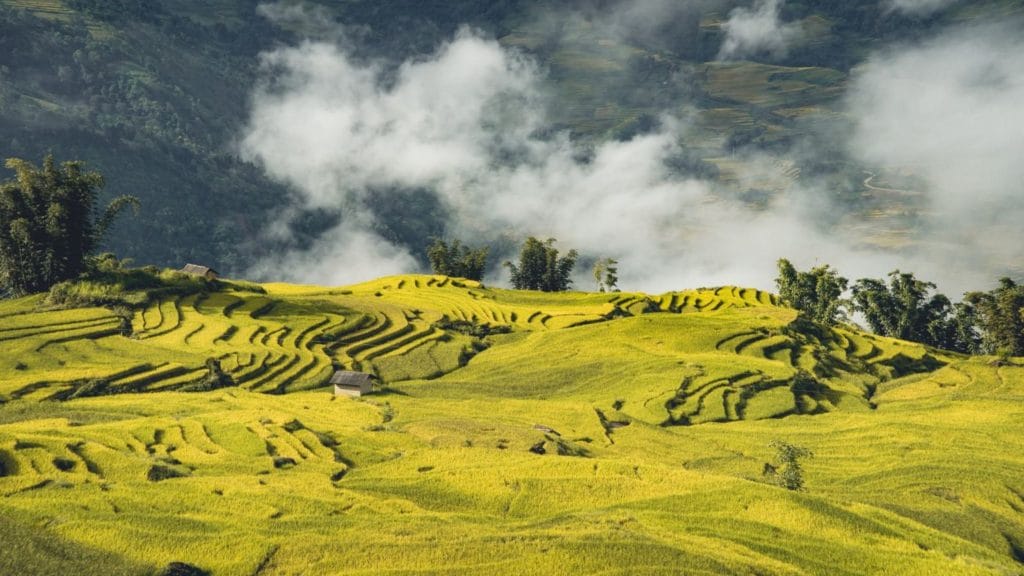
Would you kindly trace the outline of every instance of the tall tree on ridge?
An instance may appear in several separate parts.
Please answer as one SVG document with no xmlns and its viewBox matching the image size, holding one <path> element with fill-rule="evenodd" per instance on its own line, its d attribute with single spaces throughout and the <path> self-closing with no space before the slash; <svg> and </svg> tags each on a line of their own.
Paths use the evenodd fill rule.
<svg viewBox="0 0 1024 576">
<path fill-rule="evenodd" d="M 978 325 L 982 333 L 982 347 L 985 352 L 1010 356 L 1024 356 L 1024 286 L 1018 284 L 1009 278 L 1001 278 L 999 287 L 989 292 L 970 292 L 965 295 L 965 302 L 972 307 Z"/>
<path fill-rule="evenodd" d="M 854 309 L 863 315 L 872 330 L 879 334 L 961 352 L 972 352 L 975 347 L 970 310 L 962 306 L 954 307 L 949 299 L 941 293 L 928 294 L 936 288 L 936 284 L 919 280 L 911 273 L 903 273 L 897 270 L 890 273 L 888 285 L 881 279 L 861 279 L 852 288 Z"/>
<path fill-rule="evenodd" d="M 618 261 L 612 258 L 604 258 L 599 260 L 594 264 L 593 273 L 599 292 L 615 292 L 619 291 L 617 286 L 618 276 Z"/>
<path fill-rule="evenodd" d="M 86 258 L 96 250 L 117 215 L 130 206 L 137 209 L 139 200 L 132 196 L 121 196 L 110 203 L 102 213 L 98 213 L 95 206 L 104 181 L 98 172 L 84 171 L 82 162 L 64 162 L 58 168 L 52 155 L 47 155 L 41 169 L 22 159 L 9 158 L 4 165 L 15 172 L 15 179 L 0 183 L 0 285 L 17 295 L 43 291 L 58 282 L 76 277 L 85 270 Z"/>
<path fill-rule="evenodd" d="M 510 270 L 513 287 L 518 289 L 554 292 L 568 290 L 572 283 L 570 277 L 578 256 L 577 250 L 571 250 L 564 256 L 560 257 L 559 252 L 554 246 L 556 239 L 550 238 L 544 242 L 530 236 L 525 242 L 520 252 L 518 266 L 507 260 L 504 264 Z"/>
<path fill-rule="evenodd" d="M 849 282 L 828 265 L 816 267 L 808 272 L 798 271 L 787 259 L 780 259 L 778 263 L 779 275 L 776 280 L 780 297 L 790 306 L 800 311 L 810 319 L 820 324 L 828 326 L 834 325 L 845 317 L 843 309 L 846 303 L 841 297 Z"/>
<path fill-rule="evenodd" d="M 462 245 L 460 240 L 456 239 L 450 243 L 440 239 L 436 239 L 427 249 L 427 256 L 434 274 L 458 277 L 474 280 L 481 280 L 485 270 L 489 248 L 472 249 L 467 246 Z"/>
</svg>

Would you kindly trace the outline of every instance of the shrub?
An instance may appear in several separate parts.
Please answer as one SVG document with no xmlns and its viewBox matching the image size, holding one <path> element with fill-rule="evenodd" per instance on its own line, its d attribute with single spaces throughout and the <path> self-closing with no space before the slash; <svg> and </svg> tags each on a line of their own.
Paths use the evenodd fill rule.
<svg viewBox="0 0 1024 576">
<path fill-rule="evenodd" d="M 118 306 L 132 308 L 142 307 L 149 302 L 149 293 L 142 291 L 128 291 L 122 283 L 107 284 L 90 280 L 64 281 L 54 285 L 43 302 L 47 305 L 59 308 L 110 307 Z"/>
<path fill-rule="evenodd" d="M 149 470 L 147 474 L 147 479 L 153 482 L 157 482 L 169 479 L 185 477 L 190 475 L 188 471 L 166 465 L 160 464 L 154 464 Z"/>
<path fill-rule="evenodd" d="M 77 279 L 58 283 L 51 287 L 44 301 L 44 305 L 56 308 L 105 307 L 115 311 L 126 310 L 126 314 L 118 314 L 130 319 L 132 310 L 143 308 L 156 299 L 169 296 L 182 296 L 221 290 L 265 294 L 266 290 L 262 286 L 250 282 L 209 280 L 174 270 L 153 267 L 129 268 L 127 260 L 119 260 L 112 254 L 106 253 L 89 259 L 87 270 Z"/>
<path fill-rule="evenodd" d="M 225 281 L 221 280 L 216 282 L 224 289 L 229 291 L 253 293 L 256 294 L 267 294 L 266 289 L 258 283 L 238 280 Z"/>
<path fill-rule="evenodd" d="M 236 385 L 231 377 L 223 372 L 219 360 L 212 358 L 206 360 L 207 375 L 197 382 L 183 387 L 180 390 L 184 392 L 206 392 Z"/>
<path fill-rule="evenodd" d="M 107 394 L 107 390 L 109 386 L 109 382 L 104 379 L 94 379 L 78 383 L 67 397 L 69 399 L 99 396 Z"/>
<path fill-rule="evenodd" d="M 510 333 L 512 330 L 510 326 L 493 326 L 486 324 L 481 324 L 475 319 L 471 321 L 465 320 L 454 320 L 444 319 L 433 324 L 437 328 L 449 332 L 455 332 L 477 338 L 485 338 L 491 335 Z"/>
<path fill-rule="evenodd" d="M 209 576 L 209 572 L 198 567 L 184 562 L 171 562 L 157 573 L 157 576 Z"/>
<path fill-rule="evenodd" d="M 791 444 L 781 440 L 773 440 L 767 445 L 777 451 L 773 463 L 766 463 L 763 470 L 763 476 L 771 482 L 789 490 L 798 491 L 804 488 L 803 470 L 800 464 L 800 459 L 813 457 L 813 453 L 808 449 Z"/>
</svg>

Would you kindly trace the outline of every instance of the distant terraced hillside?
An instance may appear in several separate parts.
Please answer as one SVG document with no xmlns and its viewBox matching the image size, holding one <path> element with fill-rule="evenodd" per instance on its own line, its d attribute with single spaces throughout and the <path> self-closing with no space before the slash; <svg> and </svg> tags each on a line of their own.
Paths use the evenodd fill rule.
<svg viewBox="0 0 1024 576">
<path fill-rule="evenodd" d="M 267 294 L 221 291 L 158 298 L 134 314 L 129 335 L 113 313 L 100 309 L 37 312 L 35 299 L 4 304 L 0 336 L 7 345 L 0 355 L 5 369 L 0 391 L 8 399 L 53 399 L 170 390 L 195 391 L 208 372 L 207 359 L 215 359 L 234 385 L 253 391 L 279 394 L 324 386 L 336 368 L 372 371 L 391 387 L 405 381 L 438 379 L 436 386 L 458 386 L 468 376 L 489 384 L 497 373 L 519 370 L 520 364 L 563 348 L 602 350 L 602 364 L 619 363 L 624 374 L 653 355 L 683 366 L 642 369 L 635 378 L 668 375 L 678 382 L 643 400 L 652 421 L 681 424 L 832 410 L 841 403 L 863 408 L 878 383 L 911 372 L 928 372 L 944 363 L 921 347 L 842 330 L 816 334 L 802 333 L 787 325 L 794 314 L 777 306 L 774 296 L 757 290 L 726 287 L 649 296 L 638 294 L 550 294 L 488 289 L 475 282 L 434 276 L 399 276 L 338 290 L 269 284 Z M 601 341 L 629 337 L 637 329 L 660 339 L 645 350 L 635 341 L 615 345 L 625 354 L 607 354 Z M 581 358 L 557 353 L 542 366 L 549 371 L 564 358 L 573 358 L 566 377 L 575 382 Z M 472 356 L 493 346 L 486 358 L 460 372 Z M 529 393 L 554 395 L 561 385 L 548 379 L 547 388 Z M 484 365 L 492 376 L 478 376 Z"/>
<path fill-rule="evenodd" d="M 144 208 L 137 218 L 121 221 L 111 232 L 110 249 L 142 263 L 179 267 L 184 261 L 216 262 L 221 270 L 246 270 L 273 248 L 260 233 L 286 207 L 287 189 L 233 152 L 248 120 L 250 97 L 261 81 L 259 54 L 324 33 L 323 24 L 333 22 L 368 32 L 351 35 L 361 57 L 396 64 L 425 58 L 463 26 L 479 29 L 508 49 L 523 53 L 546 71 L 548 132 L 566 132 L 585 145 L 629 138 L 651 130 L 664 114 L 692 119 L 683 154 L 671 163 L 689 176 L 718 181 L 727 192 L 756 206 L 793 187 L 798 176 L 806 188 L 823 176 L 848 209 L 843 226 L 863 242 L 890 247 L 913 241 L 914 217 L 928 208 L 860 185 L 863 169 L 879 170 L 842 155 L 836 141 L 807 143 L 812 134 L 836 135 L 850 71 L 881 47 L 931 36 L 948 27 L 985 20 L 1013 22 L 1024 14 L 1023 0 L 978 0 L 945 3 L 946 9 L 930 18 L 904 17 L 878 2 L 789 2 L 783 20 L 802 29 L 785 57 L 723 63 L 717 60 L 731 8 L 752 2 L 671 3 L 654 10 L 666 18 L 636 17 L 649 2 L 608 1 L 557 3 L 534 0 L 432 2 L 355 0 L 304 3 L 316 21 L 266 18 L 259 2 L 244 0 L 182 0 L 164 3 L 127 0 L 0 0 L 0 157 L 82 159 L 107 177 L 109 195 L 138 194 Z M 430 236 L 445 230 L 434 194 L 410 195 L 404 206 L 375 214 L 390 238 L 400 238 L 412 254 L 421 254 Z M 779 170 L 764 170 L 741 161 L 744 148 L 781 156 Z M 817 144 L 828 147 L 828 162 L 812 161 L 801 151 Z M 312 222 L 299 233 L 315 237 L 326 230 Z"/>
<path fill-rule="evenodd" d="M 647 295 L 508 291 L 441 276 L 396 276 L 345 288 L 268 284 L 264 292 L 232 288 L 154 299 L 127 322 L 105 309 L 45 310 L 39 297 L 0 302 L 0 574 L 154 574 L 186 563 L 215 575 L 334 574 L 1021 574 L 1024 560 L 1024 370 L 1016 360 L 968 359 L 850 329 L 827 330 L 803 325 L 769 293 L 731 287 Z M 775 462 L 770 440 L 784 440 L 815 452 L 804 464 L 806 491 L 788 491 L 763 474 Z M 358 399 L 336 398 L 324 385 L 334 366 L 377 372 L 383 382 L 375 394 Z M 211 357 L 232 380 L 226 388 L 202 391 Z"/>
</svg>

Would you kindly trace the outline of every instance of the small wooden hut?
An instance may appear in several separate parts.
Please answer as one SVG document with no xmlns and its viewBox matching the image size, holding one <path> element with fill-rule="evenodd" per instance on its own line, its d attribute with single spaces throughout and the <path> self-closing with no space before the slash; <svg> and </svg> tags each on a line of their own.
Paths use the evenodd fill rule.
<svg viewBox="0 0 1024 576">
<path fill-rule="evenodd" d="M 359 372 L 338 370 L 335 373 L 329 382 L 334 385 L 334 390 L 335 396 L 341 396 L 358 397 L 372 392 L 372 384 L 376 377 L 371 374 Z"/>
<path fill-rule="evenodd" d="M 219 273 L 210 267 L 188 263 L 182 268 L 181 272 L 192 275 L 202 277 L 210 281 L 217 280 L 219 277 Z"/>
</svg>

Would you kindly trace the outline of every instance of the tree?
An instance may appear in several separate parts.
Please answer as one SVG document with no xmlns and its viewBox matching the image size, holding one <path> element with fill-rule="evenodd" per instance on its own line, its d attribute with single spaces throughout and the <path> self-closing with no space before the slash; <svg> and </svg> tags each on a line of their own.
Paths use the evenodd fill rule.
<svg viewBox="0 0 1024 576">
<path fill-rule="evenodd" d="M 543 242 L 534 237 L 529 237 L 525 242 L 520 252 L 518 266 L 507 260 L 504 264 L 510 270 L 513 287 L 517 289 L 534 290 L 549 292 L 563 291 L 568 290 L 572 282 L 570 276 L 576 262 L 578 255 L 575 250 L 570 250 L 565 256 L 559 257 L 559 251 L 554 247 L 555 239 L 551 238 Z"/>
<path fill-rule="evenodd" d="M 980 354 L 983 350 L 983 341 L 979 329 L 976 309 L 967 301 L 954 304 L 953 315 L 944 333 L 943 340 L 937 347 L 968 354 Z"/>
<path fill-rule="evenodd" d="M 808 449 L 793 445 L 787 442 L 779 440 L 772 440 L 768 446 L 776 450 L 776 455 L 773 463 L 764 464 L 763 475 L 771 481 L 789 490 L 802 490 L 804 485 L 803 472 L 800 459 L 813 457 L 813 452 Z"/>
<path fill-rule="evenodd" d="M 593 275 L 600 292 L 618 292 L 617 281 L 617 267 L 618 261 L 611 258 L 599 259 L 594 265 L 593 270 Z"/>
<path fill-rule="evenodd" d="M 1024 286 L 1019 285 L 1009 278 L 1001 278 L 999 287 L 989 292 L 972 292 L 965 295 L 965 305 L 969 306 L 982 333 L 980 349 L 988 353 L 1012 356 L 1024 356 Z"/>
<path fill-rule="evenodd" d="M 971 311 L 963 307 L 955 308 L 947 297 L 939 293 L 929 296 L 929 292 L 936 288 L 935 284 L 916 279 L 913 274 L 896 271 L 889 273 L 889 285 L 878 279 L 861 279 L 852 288 L 854 309 L 863 315 L 873 332 L 886 336 L 923 343 L 929 345 L 962 352 L 971 352 Z"/>
<path fill-rule="evenodd" d="M 95 209 L 99 189 L 105 184 L 99 172 L 85 172 L 81 162 L 66 162 L 57 167 L 51 154 L 44 159 L 42 170 L 22 159 L 9 158 L 4 165 L 15 172 L 15 179 L 0 183 L 0 285 L 18 295 L 43 291 L 58 282 L 76 277 L 84 270 L 87 257 L 96 250 L 117 215 L 129 206 L 138 209 L 138 200 L 131 196 L 122 196 L 111 202 L 101 215 Z"/>
<path fill-rule="evenodd" d="M 449 243 L 441 239 L 437 239 L 427 248 L 427 256 L 434 274 L 465 278 L 473 280 L 481 280 L 485 271 L 489 248 L 472 249 L 463 245 L 457 239 Z"/>
<path fill-rule="evenodd" d="M 826 326 L 834 325 L 845 317 L 843 309 L 846 303 L 840 298 L 848 286 L 848 281 L 827 265 L 816 267 L 808 272 L 799 272 L 786 258 L 778 261 L 779 276 L 776 281 L 780 296 L 785 303 L 799 311 L 813 321 Z"/>
</svg>

